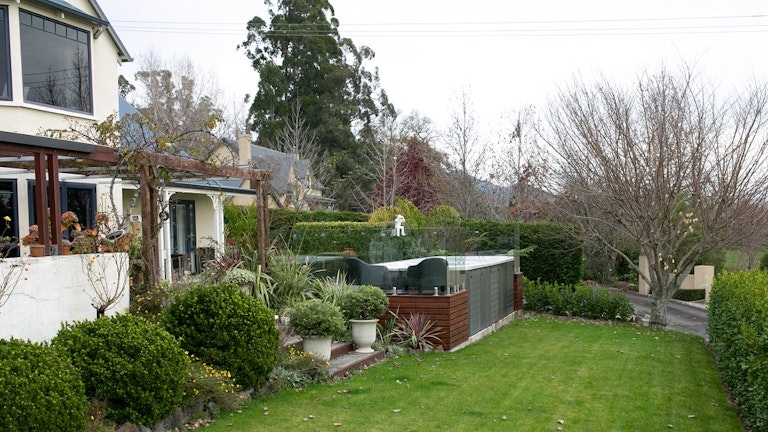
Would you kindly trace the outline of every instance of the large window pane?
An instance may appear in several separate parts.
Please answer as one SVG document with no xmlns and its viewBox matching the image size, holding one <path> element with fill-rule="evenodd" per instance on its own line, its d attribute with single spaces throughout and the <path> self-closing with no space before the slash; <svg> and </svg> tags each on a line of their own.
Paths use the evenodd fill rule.
<svg viewBox="0 0 768 432">
<path fill-rule="evenodd" d="M 6 100 L 11 98 L 10 66 L 9 45 L 8 30 L 7 7 L 0 6 L 0 99 Z"/>
<path fill-rule="evenodd" d="M 88 113 L 92 112 L 90 53 L 88 32 L 47 18 L 20 10 L 22 63 L 24 94 L 24 100 Z"/>
</svg>

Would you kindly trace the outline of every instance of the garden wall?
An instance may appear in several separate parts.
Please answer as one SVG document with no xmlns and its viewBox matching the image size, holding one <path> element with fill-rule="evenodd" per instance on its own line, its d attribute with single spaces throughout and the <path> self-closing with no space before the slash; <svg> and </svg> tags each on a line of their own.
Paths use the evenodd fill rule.
<svg viewBox="0 0 768 432">
<path fill-rule="evenodd" d="M 0 283 L 9 288 L 15 287 L 7 297 L 0 298 L 0 339 L 28 339 L 35 342 L 48 341 L 56 335 L 63 322 L 96 319 L 96 310 L 92 304 L 97 302 L 96 290 L 112 295 L 120 293 L 117 302 L 108 314 L 128 312 L 129 303 L 128 253 L 109 253 L 105 254 L 64 255 L 35 258 L 7 258 L 0 261 Z"/>
</svg>

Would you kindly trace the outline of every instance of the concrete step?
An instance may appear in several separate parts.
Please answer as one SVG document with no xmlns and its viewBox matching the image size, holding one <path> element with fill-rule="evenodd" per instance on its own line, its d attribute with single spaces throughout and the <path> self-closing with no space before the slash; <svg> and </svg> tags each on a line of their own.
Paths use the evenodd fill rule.
<svg viewBox="0 0 768 432">
<path fill-rule="evenodd" d="M 330 363 L 331 372 L 333 377 L 340 378 L 348 376 L 351 371 L 362 370 L 366 369 L 371 365 L 383 360 L 386 357 L 384 351 L 375 351 L 371 353 L 358 353 L 354 351 L 352 343 L 336 343 L 335 341 L 332 351 Z"/>
<path fill-rule="evenodd" d="M 353 371 L 366 369 L 370 366 L 385 359 L 385 355 L 384 351 L 375 351 L 372 353 L 359 353 L 355 352 L 353 343 L 349 342 L 340 342 L 334 341 L 331 350 L 331 358 L 329 362 L 332 377 L 341 378 L 348 376 L 349 372 Z M 288 343 L 295 346 L 297 349 L 301 349 L 301 338 L 296 337 Z"/>
</svg>

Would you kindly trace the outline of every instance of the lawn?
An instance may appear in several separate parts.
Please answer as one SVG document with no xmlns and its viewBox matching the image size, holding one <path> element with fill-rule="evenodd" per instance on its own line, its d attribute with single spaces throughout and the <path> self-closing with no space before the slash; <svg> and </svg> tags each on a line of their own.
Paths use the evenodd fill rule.
<svg viewBox="0 0 768 432">
<path fill-rule="evenodd" d="M 424 353 L 392 359 L 332 385 L 316 385 L 299 392 L 288 392 L 251 402 L 239 413 L 223 417 L 210 426 L 209 431 L 310 431 L 333 430 L 371 431 L 555 431 L 743 431 L 735 410 L 728 400 L 711 356 L 701 338 L 681 333 L 617 324 L 595 324 L 544 317 L 516 321 L 477 343 L 454 353 Z"/>
</svg>

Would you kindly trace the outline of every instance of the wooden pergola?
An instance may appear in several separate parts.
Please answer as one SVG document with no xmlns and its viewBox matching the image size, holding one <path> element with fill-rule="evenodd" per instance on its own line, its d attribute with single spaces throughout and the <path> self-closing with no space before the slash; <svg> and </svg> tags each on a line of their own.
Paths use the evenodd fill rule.
<svg viewBox="0 0 768 432">
<path fill-rule="evenodd" d="M 63 170 L 90 175 L 115 174 L 108 169 L 115 166 L 123 156 L 120 149 L 74 141 L 0 131 L 0 166 L 31 170 L 35 175 L 35 215 L 39 229 L 38 234 L 46 255 L 57 252 L 50 247 L 62 243 L 62 231 L 49 228 L 61 226 L 61 205 L 59 191 L 59 172 Z M 265 183 L 270 177 L 268 171 L 230 166 L 219 166 L 181 157 L 132 150 L 129 162 L 133 163 L 165 167 L 180 177 L 207 176 L 224 177 L 251 180 L 252 188 L 257 191 L 258 234 L 258 253 L 262 265 L 266 265 L 266 250 L 268 242 L 268 197 Z M 146 221 L 157 221 L 159 216 L 157 199 L 152 203 L 150 191 L 145 189 L 146 182 L 141 178 L 148 173 L 146 169 L 139 169 L 140 192 L 142 196 L 142 219 Z"/>
</svg>

